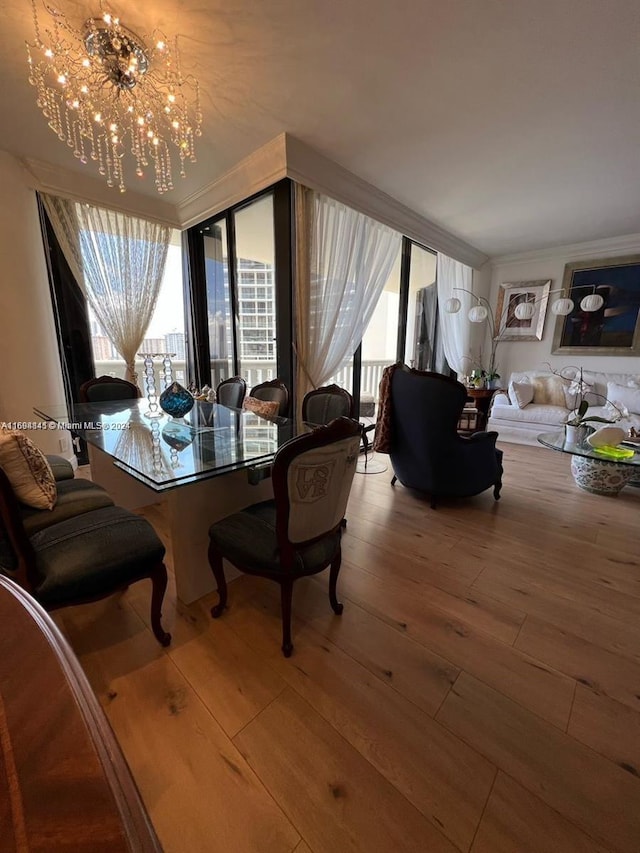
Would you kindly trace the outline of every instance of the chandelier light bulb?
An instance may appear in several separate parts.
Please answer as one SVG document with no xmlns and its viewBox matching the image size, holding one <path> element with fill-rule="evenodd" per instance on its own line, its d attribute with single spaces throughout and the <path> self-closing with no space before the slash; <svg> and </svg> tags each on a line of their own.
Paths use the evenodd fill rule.
<svg viewBox="0 0 640 853">
<path fill-rule="evenodd" d="M 106 10 L 100 17 L 74 24 L 60 12 L 44 4 L 45 13 L 53 20 L 48 27 L 40 26 L 36 0 L 31 0 L 36 40 L 27 46 L 30 83 L 36 88 L 38 105 L 54 133 L 70 147 L 81 162 L 96 161 L 99 173 L 105 177 L 109 186 L 125 190 L 125 169 L 142 176 L 146 167 L 153 168 L 155 185 L 160 194 L 172 189 L 172 157 L 178 158 L 180 175 L 184 176 L 185 160 L 195 161 L 195 137 L 200 136 L 202 119 L 198 82 L 191 76 L 183 75 L 175 41 L 169 43 L 164 34 L 155 32 L 148 43 L 154 46 L 150 50 L 141 38 L 121 24 L 119 18 Z M 149 121 L 154 129 L 146 135 L 140 130 Z"/>
<path fill-rule="evenodd" d="M 580 301 L 580 306 L 584 312 L 594 312 L 599 310 L 604 304 L 604 300 L 602 296 L 598 294 L 591 294 L 586 296 Z"/>
</svg>

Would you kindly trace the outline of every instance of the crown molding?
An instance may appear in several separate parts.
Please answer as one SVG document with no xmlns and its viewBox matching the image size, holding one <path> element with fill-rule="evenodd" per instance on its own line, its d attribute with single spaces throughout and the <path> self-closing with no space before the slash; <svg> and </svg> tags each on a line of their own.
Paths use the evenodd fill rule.
<svg viewBox="0 0 640 853">
<path fill-rule="evenodd" d="M 286 159 L 285 134 L 282 133 L 246 157 L 217 179 L 189 196 L 176 207 L 181 229 L 191 227 L 268 187 L 287 176 Z"/>
<path fill-rule="evenodd" d="M 105 183 L 80 172 L 62 169 L 45 162 L 32 159 L 21 159 L 21 164 L 26 185 L 35 190 L 71 199 L 75 201 L 89 203 L 148 219 L 175 228 L 180 228 L 175 206 L 156 198 L 129 191 L 125 193 L 119 193 L 108 187 Z"/>
<path fill-rule="evenodd" d="M 286 168 L 288 177 L 360 211 L 416 241 L 477 269 L 487 261 L 488 257 L 472 246 L 420 215 L 389 195 L 318 152 L 300 140 L 288 134 L 284 134 L 286 146 Z"/>
<path fill-rule="evenodd" d="M 638 252 L 640 245 L 640 233 L 565 245 L 495 257 L 490 260 L 493 269 L 509 265 L 525 264 L 537 261 L 553 260 L 559 257 L 568 261 L 579 259 L 597 258 L 608 255 L 623 254 L 627 252 Z"/>
</svg>

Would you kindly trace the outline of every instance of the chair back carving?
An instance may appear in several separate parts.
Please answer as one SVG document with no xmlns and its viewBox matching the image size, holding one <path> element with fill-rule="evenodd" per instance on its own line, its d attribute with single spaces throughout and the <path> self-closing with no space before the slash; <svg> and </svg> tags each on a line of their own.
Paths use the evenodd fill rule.
<svg viewBox="0 0 640 853">
<path fill-rule="evenodd" d="M 320 425 L 328 424 L 334 419 L 342 416 L 351 418 L 355 417 L 353 398 L 349 392 L 335 384 L 331 384 L 308 392 L 304 397 L 302 405 L 302 420 L 306 423 Z"/>
<path fill-rule="evenodd" d="M 360 425 L 356 421 L 342 417 L 325 426 L 291 440 L 278 451 L 274 460 L 272 476 L 277 517 L 276 529 L 283 565 L 296 548 L 314 541 L 338 530 L 344 517 L 358 457 L 360 438 Z"/>
<path fill-rule="evenodd" d="M 79 389 L 79 401 L 82 403 L 88 403 L 136 399 L 140 397 L 139 389 L 133 383 L 114 377 L 103 375 L 103 376 L 91 379 L 81 385 Z"/>
<path fill-rule="evenodd" d="M 246 393 L 246 383 L 243 378 L 236 376 L 224 380 L 219 383 L 216 390 L 216 402 L 221 405 L 231 408 L 241 409 Z"/>
<path fill-rule="evenodd" d="M 280 379 L 276 378 L 259 384 L 253 387 L 250 392 L 250 396 L 260 400 L 271 401 L 277 401 L 279 405 L 278 417 L 287 417 L 289 413 L 289 393 L 287 387 Z"/>
</svg>

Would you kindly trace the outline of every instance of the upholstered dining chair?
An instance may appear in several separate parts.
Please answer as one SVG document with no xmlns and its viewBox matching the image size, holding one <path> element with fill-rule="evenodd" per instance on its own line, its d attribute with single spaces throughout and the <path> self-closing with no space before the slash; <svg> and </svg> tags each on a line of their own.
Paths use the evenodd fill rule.
<svg viewBox="0 0 640 853">
<path fill-rule="evenodd" d="M 90 379 L 81 385 L 79 389 L 79 401 L 82 403 L 87 403 L 133 399 L 140 397 L 140 392 L 136 385 L 128 381 L 106 375 Z"/>
<path fill-rule="evenodd" d="M 246 382 L 242 377 L 236 376 L 224 380 L 219 383 L 216 390 L 216 402 L 226 407 L 240 409 L 246 394 Z"/>
<path fill-rule="evenodd" d="M 289 412 L 289 392 L 285 384 L 280 379 L 276 378 L 259 384 L 253 387 L 250 392 L 251 397 L 259 400 L 268 401 L 277 401 L 279 405 L 278 417 L 287 417 Z"/>
<path fill-rule="evenodd" d="M 58 482 L 58 510 L 25 508 L 17 498 L 11 483 L 4 470 L 0 467 L 0 572 L 10 577 L 26 590 L 47 610 L 98 600 L 114 593 L 139 580 L 149 578 L 152 582 L 151 611 L 151 627 L 156 638 L 164 647 L 170 643 L 171 637 L 161 626 L 161 609 L 167 582 L 167 572 L 163 561 L 165 549 L 152 527 L 146 520 L 120 507 L 115 506 L 103 490 L 88 481 L 65 480 Z M 65 500 L 64 487 L 81 482 L 86 484 L 84 494 L 74 494 L 76 514 L 69 515 L 69 501 Z M 79 504 L 82 497 L 85 501 L 84 512 Z"/>
<path fill-rule="evenodd" d="M 442 374 L 417 370 L 402 366 L 393 372 L 390 389 L 390 428 L 391 444 L 389 453 L 394 473 L 392 485 L 398 480 L 405 486 L 426 492 L 431 496 L 431 507 L 435 508 L 440 497 L 464 497 L 476 495 L 492 487 L 495 500 L 499 500 L 502 481 L 502 451 L 495 448 L 498 432 L 477 432 L 467 438 L 458 434 L 457 427 L 467 396 L 466 388 L 457 381 Z"/>
<path fill-rule="evenodd" d="M 291 638 L 291 613 L 293 585 L 298 578 L 315 574 L 330 566 L 329 597 L 331 606 L 336 614 L 341 615 L 343 606 L 337 599 L 336 588 L 341 562 L 341 540 L 343 519 L 357 462 L 360 438 L 360 425 L 355 421 L 342 417 L 301 436 L 292 439 L 281 447 L 275 455 L 272 471 L 274 499 L 257 504 L 213 524 L 210 529 L 209 561 L 217 583 L 219 602 L 210 611 L 214 618 L 220 617 L 227 605 L 227 588 L 223 565 L 223 557 L 241 571 L 278 581 L 281 589 L 282 627 L 282 652 L 288 658 L 294 649 Z"/>
<path fill-rule="evenodd" d="M 352 396 L 349 392 L 335 384 L 331 384 L 310 391 L 304 396 L 302 404 L 302 420 L 306 423 L 317 425 L 325 425 L 335 418 L 343 416 L 351 418 L 355 418 L 355 409 Z"/>
</svg>

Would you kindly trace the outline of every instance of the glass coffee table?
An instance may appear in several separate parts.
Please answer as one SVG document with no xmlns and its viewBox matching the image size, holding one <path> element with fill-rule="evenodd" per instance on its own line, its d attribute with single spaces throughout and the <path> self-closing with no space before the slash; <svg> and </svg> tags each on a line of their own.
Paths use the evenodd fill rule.
<svg viewBox="0 0 640 853">
<path fill-rule="evenodd" d="M 626 458 L 611 458 L 591 447 L 587 442 L 571 443 L 566 440 L 565 433 L 561 432 L 544 433 L 537 436 L 538 442 L 548 448 L 571 455 L 571 470 L 576 484 L 582 489 L 598 495 L 617 495 L 626 484 L 640 485 L 640 446 L 624 446 L 628 450 L 634 450 L 634 454 Z"/>
</svg>

